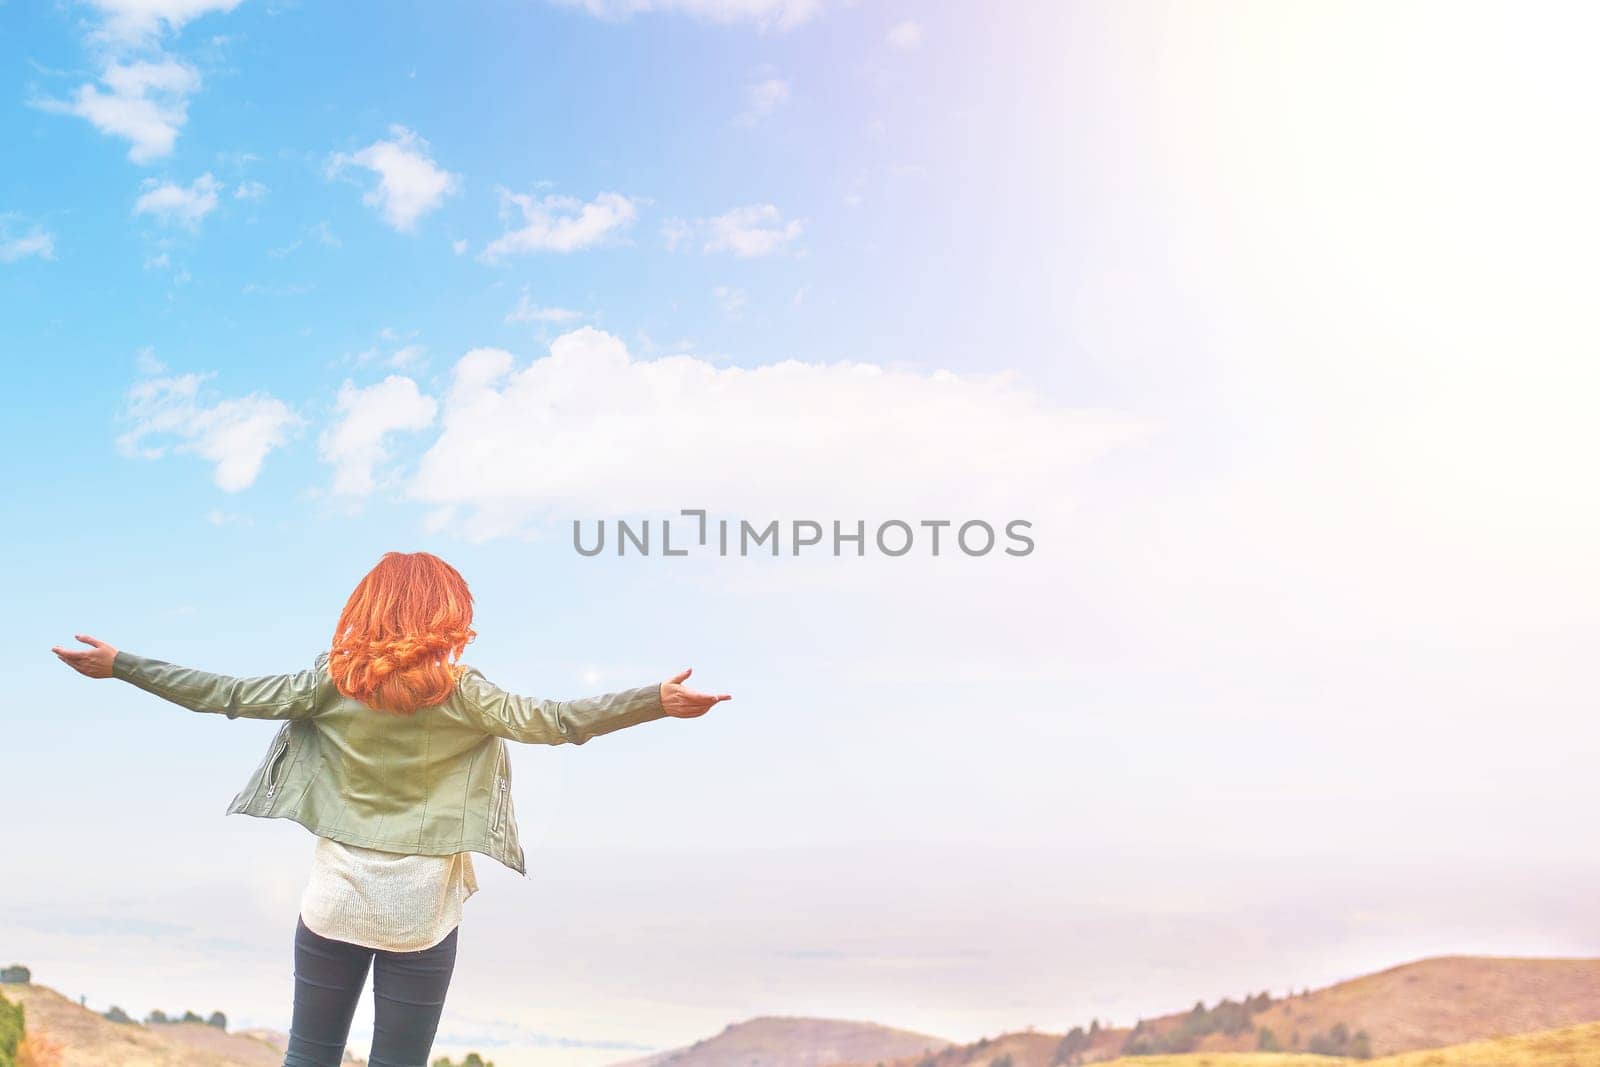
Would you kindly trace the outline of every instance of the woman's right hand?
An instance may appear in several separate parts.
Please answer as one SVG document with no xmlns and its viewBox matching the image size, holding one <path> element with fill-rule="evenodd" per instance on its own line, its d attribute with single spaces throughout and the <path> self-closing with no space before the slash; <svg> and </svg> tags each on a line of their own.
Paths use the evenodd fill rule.
<svg viewBox="0 0 1600 1067">
<path fill-rule="evenodd" d="M 108 643 L 84 634 L 74 634 L 77 640 L 93 647 L 89 649 L 69 649 L 53 645 L 51 650 L 64 663 L 86 676 L 93 678 L 112 678 L 112 667 L 118 650 Z"/>
<path fill-rule="evenodd" d="M 692 674 L 692 668 L 688 668 L 660 685 L 660 697 L 663 709 L 671 716 L 686 718 L 701 716 L 718 702 L 733 699 L 729 694 L 711 695 L 687 689 L 681 683 Z"/>
</svg>

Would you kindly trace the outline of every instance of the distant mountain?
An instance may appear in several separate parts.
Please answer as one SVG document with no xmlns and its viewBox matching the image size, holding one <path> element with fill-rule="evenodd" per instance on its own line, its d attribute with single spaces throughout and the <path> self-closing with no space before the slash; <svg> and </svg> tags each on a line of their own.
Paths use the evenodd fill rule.
<svg viewBox="0 0 1600 1067">
<path fill-rule="evenodd" d="M 722 1032 L 688 1046 L 610 1065 L 614 1067 L 821 1067 L 846 1062 L 874 1062 L 914 1056 L 948 1047 L 951 1043 L 946 1039 L 866 1022 L 785 1016 L 764 1016 L 728 1025 Z"/>
<path fill-rule="evenodd" d="M 273 1048 L 275 1056 L 272 1067 L 281 1067 L 282 1060 L 288 1046 L 289 1035 L 285 1032 L 264 1028 L 253 1028 L 237 1031 L 239 1035 L 248 1037 L 264 1042 Z M 356 1055 L 347 1047 L 342 1062 L 348 1067 L 365 1067 L 366 1059 Z"/>
<path fill-rule="evenodd" d="M 33 983 L 0 983 L 0 995 L 25 1007 L 27 1032 L 47 1037 L 61 1044 L 64 1062 L 71 1067 L 281 1067 L 286 1039 L 274 1031 L 230 1032 L 199 1022 L 153 1023 L 115 1023 L 46 986 Z M 362 1063 L 347 1054 L 346 1063 Z"/>
</svg>

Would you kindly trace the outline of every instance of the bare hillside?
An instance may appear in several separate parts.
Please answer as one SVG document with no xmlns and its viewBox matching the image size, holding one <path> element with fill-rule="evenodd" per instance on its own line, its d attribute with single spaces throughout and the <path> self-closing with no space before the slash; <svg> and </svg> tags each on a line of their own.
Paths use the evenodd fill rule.
<svg viewBox="0 0 1600 1067">
<path fill-rule="evenodd" d="M 230 1032 L 198 1022 L 153 1023 L 114 1023 L 43 984 L 0 984 L 0 994 L 25 1007 L 27 1032 L 44 1036 L 62 1045 L 63 1067 L 280 1067 L 287 1038 L 278 1032 L 265 1030 Z M 347 1064 L 363 1063 L 346 1053 Z"/>
<path fill-rule="evenodd" d="M 1281 1001 L 1254 1019 L 1256 1025 L 1269 1027 L 1286 1042 L 1296 1032 L 1304 1036 L 1340 1022 L 1370 1034 L 1374 1055 L 1446 1046 L 1509 1035 L 1545 1031 L 1600 1020 L 1600 960 L 1473 957 L 1439 957 L 1407 964 Z"/>
</svg>

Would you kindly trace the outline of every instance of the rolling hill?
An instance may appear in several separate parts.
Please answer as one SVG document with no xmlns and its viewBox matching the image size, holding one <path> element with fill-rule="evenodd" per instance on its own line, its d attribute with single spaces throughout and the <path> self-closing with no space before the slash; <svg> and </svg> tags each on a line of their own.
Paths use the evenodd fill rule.
<svg viewBox="0 0 1600 1067">
<path fill-rule="evenodd" d="M 1210 1033 L 1197 1042 L 1193 1053 L 1249 1052 L 1257 1049 L 1260 1028 L 1270 1029 L 1286 1054 L 1309 1051 L 1311 1037 L 1342 1024 L 1351 1034 L 1366 1032 L 1374 1056 L 1461 1045 L 1506 1036 L 1552 1030 L 1600 1020 L 1600 959 L 1537 959 L 1478 957 L 1439 957 L 1418 961 L 1272 1002 L 1236 1034 Z M 914 1054 L 884 1063 L 886 1067 L 963 1067 L 1009 1057 L 1010 1067 L 1052 1067 L 1063 1035 L 1029 1031 L 1005 1034 L 966 1045 L 952 1045 L 926 1058 Z M 1078 1048 L 1079 1062 L 1098 1063 L 1118 1059 L 1131 1030 L 1125 1027 L 1101 1029 Z M 1144 1033 L 1167 1036 L 1182 1026 L 1189 1012 L 1180 1012 L 1144 1021 Z M 1268 1067 L 1305 1062 L 1327 1064 L 1336 1061 L 1326 1056 L 1310 1059 L 1281 1055 L 1236 1062 Z M 1145 1067 L 1170 1060 L 1197 1066 L 1199 1061 L 1172 1056 L 1129 1059 Z M 877 1061 L 864 1058 L 852 1067 L 876 1067 Z"/>
<path fill-rule="evenodd" d="M 44 1035 L 62 1045 L 64 1067 L 277 1067 L 282 1064 L 285 1044 L 272 1040 L 283 1036 L 271 1031 L 228 1032 L 202 1023 L 114 1023 L 47 986 L 34 983 L 7 983 L 0 986 L 0 991 L 8 1000 L 25 1006 L 27 1033 Z M 347 1052 L 346 1063 L 361 1064 Z"/>
<path fill-rule="evenodd" d="M 1279 1002 L 1253 1020 L 1256 1025 L 1270 1027 L 1281 1038 L 1325 1030 L 1339 1021 L 1370 1034 L 1374 1054 L 1378 1056 L 1600 1021 L 1600 960 L 1440 957 L 1399 966 Z"/>
<path fill-rule="evenodd" d="M 1414 962 L 1293 996 L 1231 1006 L 1233 1032 L 1204 1032 L 1189 1053 L 1120 1058 L 1130 1028 L 1103 1028 L 1077 1042 L 1076 1061 L 1122 1067 L 1330 1067 L 1359 1064 L 1382 1067 L 1600 1067 L 1600 960 L 1440 957 Z M 938 1037 L 865 1022 L 785 1016 L 764 1016 L 729 1025 L 717 1034 L 689 1045 L 610 1065 L 628 1067 L 996 1067 L 1056 1067 L 1064 1034 L 1027 1030 L 958 1045 Z M 271 1030 L 226 1031 L 201 1023 L 114 1023 L 44 985 L 6 983 L 0 992 L 26 1009 L 28 1029 L 62 1044 L 66 1067 L 274 1067 L 282 1062 L 286 1036 Z M 1375 1060 L 1307 1055 L 1311 1037 L 1336 1028 L 1365 1033 Z M 1140 1033 L 1160 1038 L 1194 1026 L 1196 1013 L 1190 1010 L 1143 1021 Z M 1260 1030 L 1271 1029 L 1283 1052 L 1256 1052 Z"/>
</svg>

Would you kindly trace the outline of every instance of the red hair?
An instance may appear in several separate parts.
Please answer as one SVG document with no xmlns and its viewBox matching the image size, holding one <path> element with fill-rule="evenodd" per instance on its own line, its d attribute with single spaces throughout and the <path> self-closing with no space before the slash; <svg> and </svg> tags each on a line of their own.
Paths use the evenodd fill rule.
<svg viewBox="0 0 1600 1067">
<path fill-rule="evenodd" d="M 458 656 L 477 633 L 471 628 L 473 598 L 463 577 L 444 560 L 427 552 L 390 552 L 358 583 L 341 613 L 329 657 L 329 672 L 337 691 L 379 711 L 409 715 L 418 709 L 445 702 L 463 673 Z"/>
</svg>

